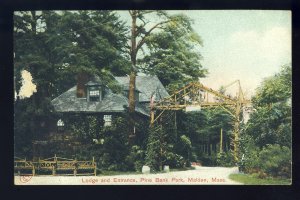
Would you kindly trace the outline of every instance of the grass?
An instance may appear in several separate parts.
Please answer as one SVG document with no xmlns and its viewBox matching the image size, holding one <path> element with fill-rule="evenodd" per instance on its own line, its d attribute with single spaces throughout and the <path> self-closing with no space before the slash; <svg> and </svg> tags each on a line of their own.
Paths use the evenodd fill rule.
<svg viewBox="0 0 300 200">
<path fill-rule="evenodd" d="M 232 174 L 228 177 L 232 180 L 235 181 L 242 183 L 243 183 L 246 185 L 291 185 L 291 179 L 285 179 L 273 178 L 269 178 L 263 179 L 252 176 L 254 175 L 244 174 Z"/>
</svg>

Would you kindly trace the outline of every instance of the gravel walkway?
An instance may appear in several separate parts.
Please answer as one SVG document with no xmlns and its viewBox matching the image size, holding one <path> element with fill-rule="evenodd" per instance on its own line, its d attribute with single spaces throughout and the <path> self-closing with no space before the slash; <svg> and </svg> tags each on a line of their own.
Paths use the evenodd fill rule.
<svg viewBox="0 0 300 200">
<path fill-rule="evenodd" d="M 229 179 L 228 176 L 233 173 L 238 173 L 237 167 L 230 168 L 220 167 L 198 167 L 194 170 L 191 170 L 175 172 L 155 174 L 141 174 L 125 175 L 103 176 L 37 176 L 31 177 L 15 176 L 15 184 L 18 185 L 232 185 L 241 184 L 236 182 Z"/>
</svg>

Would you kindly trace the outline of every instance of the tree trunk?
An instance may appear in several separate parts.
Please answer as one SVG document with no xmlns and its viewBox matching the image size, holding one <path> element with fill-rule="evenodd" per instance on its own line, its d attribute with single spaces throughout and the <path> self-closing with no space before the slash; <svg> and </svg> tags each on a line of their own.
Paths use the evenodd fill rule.
<svg viewBox="0 0 300 200">
<path fill-rule="evenodd" d="M 131 58 L 131 70 L 129 84 L 129 113 L 130 117 L 129 122 L 129 134 L 132 135 L 134 134 L 134 130 L 135 122 L 134 118 L 135 108 L 135 90 L 136 84 L 135 86 L 136 78 L 136 56 L 137 52 L 136 39 L 136 26 L 137 12 L 135 9 L 132 13 L 131 17 L 132 17 L 131 37 L 131 50 L 130 54 Z"/>
<path fill-rule="evenodd" d="M 36 11 L 31 11 L 32 18 L 31 25 L 32 31 L 35 36 L 36 33 L 36 26 L 37 22 L 36 15 Z"/>
</svg>

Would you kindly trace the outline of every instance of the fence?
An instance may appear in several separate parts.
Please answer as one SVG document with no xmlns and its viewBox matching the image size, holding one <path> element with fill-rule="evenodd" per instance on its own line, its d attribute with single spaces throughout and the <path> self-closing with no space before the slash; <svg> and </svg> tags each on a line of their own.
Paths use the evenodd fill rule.
<svg viewBox="0 0 300 200">
<path fill-rule="evenodd" d="M 44 159 L 40 159 L 36 162 L 31 161 L 27 161 L 26 158 L 22 159 L 15 157 L 14 163 L 15 171 L 16 169 L 21 176 L 21 172 L 27 170 L 31 170 L 33 176 L 37 174 L 39 174 L 43 171 L 51 171 L 53 176 L 58 175 L 92 175 L 96 176 L 97 174 L 97 166 L 93 156 L 92 161 L 79 161 L 76 159 L 69 159 L 60 157 L 56 157 L 56 154 L 55 156 L 50 158 Z M 72 171 L 72 174 L 67 174 L 68 171 Z M 85 171 L 91 171 L 93 171 L 89 173 Z M 60 172 L 64 172 L 65 173 L 60 173 Z"/>
<path fill-rule="evenodd" d="M 32 171 L 32 174 L 34 177 L 35 173 L 35 167 L 31 161 L 27 161 L 25 157 L 25 159 L 20 159 L 22 158 L 15 157 L 14 160 L 14 169 L 18 171 L 19 175 L 20 173 L 20 171 L 27 170 L 28 172 L 28 170 Z M 23 172 L 23 175 L 27 175 L 29 174 L 24 174 Z"/>
</svg>

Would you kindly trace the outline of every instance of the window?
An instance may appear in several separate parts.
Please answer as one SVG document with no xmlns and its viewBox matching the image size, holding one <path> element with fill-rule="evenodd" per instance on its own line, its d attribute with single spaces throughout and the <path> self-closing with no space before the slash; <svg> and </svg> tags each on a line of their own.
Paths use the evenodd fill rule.
<svg viewBox="0 0 300 200">
<path fill-rule="evenodd" d="M 89 101 L 100 101 L 101 99 L 101 93 L 99 89 L 95 88 L 90 88 L 89 93 Z"/>
<path fill-rule="evenodd" d="M 100 91 L 98 90 L 94 90 L 96 91 L 90 91 L 90 96 L 93 97 L 99 97 L 100 95 Z"/>
<path fill-rule="evenodd" d="M 64 123 L 60 118 L 57 122 L 57 127 L 58 131 L 63 131 L 64 129 Z"/>
<path fill-rule="evenodd" d="M 104 126 L 106 127 L 107 126 L 111 126 L 112 122 L 112 116 L 110 115 L 104 115 L 103 120 L 104 118 Z"/>
</svg>

